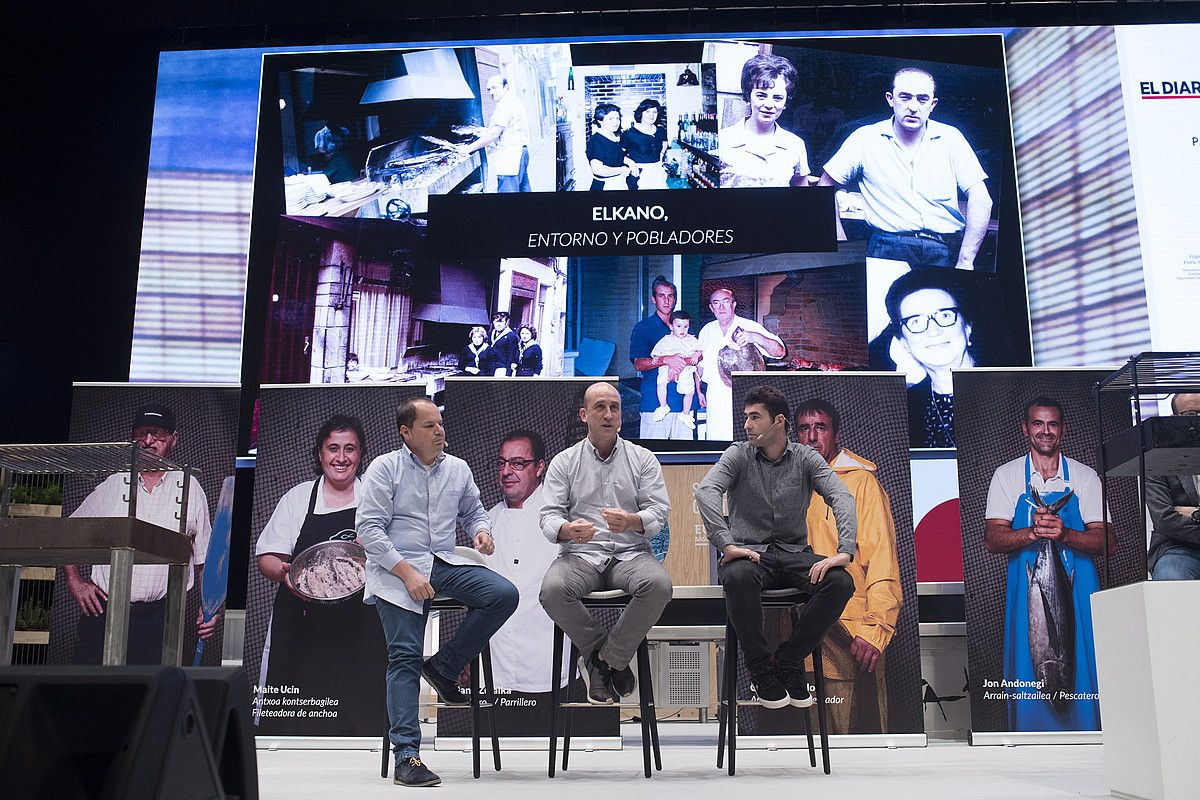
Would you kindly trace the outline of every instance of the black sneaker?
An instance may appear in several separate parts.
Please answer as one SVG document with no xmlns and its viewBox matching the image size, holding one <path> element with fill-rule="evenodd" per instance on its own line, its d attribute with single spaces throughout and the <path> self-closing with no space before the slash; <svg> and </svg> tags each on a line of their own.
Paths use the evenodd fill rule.
<svg viewBox="0 0 1200 800">
<path fill-rule="evenodd" d="M 789 694 L 775 671 L 770 671 L 751 677 L 751 688 L 762 706 L 769 709 L 778 709 L 789 705 L 790 701 Z"/>
<path fill-rule="evenodd" d="M 777 669 L 782 683 L 789 697 L 791 706 L 805 708 L 812 706 L 815 701 L 809 691 L 805 671 L 798 667 L 787 667 L 782 666 Z"/>
<path fill-rule="evenodd" d="M 460 687 L 455 680 L 446 677 L 437 672 L 432 665 L 430 660 L 424 661 L 421 672 L 422 677 L 434 688 L 441 702 L 446 705 L 457 706 L 470 705 L 470 695 Z"/>
<path fill-rule="evenodd" d="M 629 665 L 628 665 L 620 670 L 611 669 L 611 677 L 612 685 L 616 693 L 621 697 L 628 697 L 636 690 L 636 680 L 633 672 Z"/>
<path fill-rule="evenodd" d="M 587 689 L 587 701 L 594 705 L 610 705 L 615 701 L 617 696 L 612 686 L 611 670 L 599 659 L 597 655 L 593 654 L 590 659 L 580 656 L 578 662 L 580 673 Z"/>
<path fill-rule="evenodd" d="M 413 756 L 397 762 L 395 771 L 394 784 L 412 787 L 420 787 L 435 786 L 441 784 L 441 779 L 426 766 L 419 757 Z"/>
</svg>

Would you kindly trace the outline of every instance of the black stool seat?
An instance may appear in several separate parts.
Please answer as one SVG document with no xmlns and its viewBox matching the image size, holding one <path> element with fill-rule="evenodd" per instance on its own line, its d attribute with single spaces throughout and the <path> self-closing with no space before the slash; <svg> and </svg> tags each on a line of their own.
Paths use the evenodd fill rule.
<svg viewBox="0 0 1200 800">
<path fill-rule="evenodd" d="M 728 748 L 728 774 L 735 775 L 737 713 L 739 706 L 758 706 L 758 701 L 738 701 L 736 680 L 739 646 L 736 632 L 727 620 L 725 654 L 721 679 L 721 699 L 719 705 L 719 732 L 717 767 L 722 768 L 726 744 Z M 827 726 L 826 696 L 820 645 L 812 654 L 817 721 L 824 774 L 830 774 L 830 768 Z M 811 597 L 801 589 L 786 588 L 765 590 L 760 593 L 763 608 L 788 608 L 808 601 Z M 811 720 L 812 706 L 802 709 L 811 767 L 817 766 Z"/>
<path fill-rule="evenodd" d="M 550 727 L 548 777 L 555 777 L 559 708 L 564 710 L 562 771 L 567 769 L 569 759 L 572 715 L 575 709 L 590 708 L 638 708 L 640 716 L 644 770 L 645 777 L 651 777 L 651 754 L 655 770 L 661 770 L 661 758 L 649 660 L 647 640 L 643 638 L 637 649 L 638 676 L 637 687 L 639 700 L 637 704 L 591 705 L 585 699 L 581 702 L 572 702 L 571 691 L 575 685 L 574 677 L 577 672 L 578 650 L 573 641 L 570 649 L 568 673 L 567 702 L 560 702 L 561 672 L 564 632 L 555 624 L 553 644 L 553 661 L 550 703 Z M 589 610 L 601 609 L 624 609 L 632 599 L 631 595 L 620 589 L 592 592 L 580 599 Z"/>
</svg>

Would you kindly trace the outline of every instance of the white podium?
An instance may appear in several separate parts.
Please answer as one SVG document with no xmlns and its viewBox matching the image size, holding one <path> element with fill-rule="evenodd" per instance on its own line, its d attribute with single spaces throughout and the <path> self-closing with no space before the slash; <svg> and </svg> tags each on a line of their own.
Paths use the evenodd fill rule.
<svg viewBox="0 0 1200 800">
<path fill-rule="evenodd" d="M 1200 684 L 1197 679 L 1200 665 L 1200 581 L 1140 582 L 1091 595 L 1107 780 L 1112 796 L 1141 800 L 1181 800 L 1200 796 Z"/>
</svg>

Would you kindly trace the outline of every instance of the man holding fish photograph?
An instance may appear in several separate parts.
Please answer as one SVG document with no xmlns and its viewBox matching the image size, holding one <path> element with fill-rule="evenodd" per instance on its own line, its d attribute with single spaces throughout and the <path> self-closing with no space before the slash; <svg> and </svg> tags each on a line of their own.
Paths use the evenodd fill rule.
<svg viewBox="0 0 1200 800">
<path fill-rule="evenodd" d="M 986 504 L 985 548 L 992 553 L 1008 555 L 1004 627 L 1003 688 L 1007 693 L 1009 731 L 1100 730 L 1099 709 L 1089 596 L 1100 587 L 1094 558 L 1104 556 L 1104 537 L 1108 535 L 1110 553 L 1115 551 L 1115 540 L 1102 505 L 1100 480 L 1095 470 L 1062 454 L 1061 449 L 1067 427 L 1062 402 L 1041 395 L 1027 403 L 1021 423 L 1022 435 L 1029 440 L 1030 451 L 998 467 L 992 477 Z"/>
</svg>

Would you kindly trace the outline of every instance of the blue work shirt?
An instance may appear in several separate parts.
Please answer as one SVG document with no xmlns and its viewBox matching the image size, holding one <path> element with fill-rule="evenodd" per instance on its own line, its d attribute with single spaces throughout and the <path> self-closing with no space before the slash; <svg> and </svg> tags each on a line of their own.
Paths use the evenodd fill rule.
<svg viewBox="0 0 1200 800">
<path fill-rule="evenodd" d="M 406 561 L 429 579 L 435 556 L 448 563 L 470 565 L 475 563 L 454 554 L 458 523 L 473 537 L 481 530 L 490 532 L 490 522 L 471 472 L 465 461 L 444 453 L 427 469 L 406 446 L 373 459 L 363 476 L 356 519 L 356 532 L 367 553 L 367 563 L 364 602 L 373 603 L 377 597 L 406 610 L 421 613 L 423 604 L 411 598 L 404 582 L 391 571 L 400 561 Z"/>
<path fill-rule="evenodd" d="M 656 313 L 634 324 L 631 331 L 629 357 L 632 363 L 635 359 L 652 357 L 652 350 L 659 340 L 670 333 L 671 327 L 660 319 Z M 657 387 L 658 368 L 638 372 L 642 377 L 640 412 L 653 412 L 658 408 Z M 683 397 L 677 390 L 676 382 L 670 382 L 667 387 L 667 401 L 671 412 L 679 412 L 683 410 Z M 693 397 L 693 409 L 697 407 L 698 401 Z"/>
</svg>

